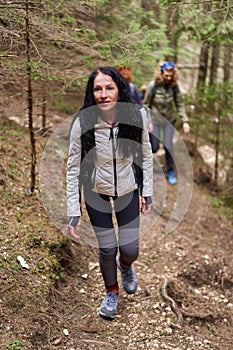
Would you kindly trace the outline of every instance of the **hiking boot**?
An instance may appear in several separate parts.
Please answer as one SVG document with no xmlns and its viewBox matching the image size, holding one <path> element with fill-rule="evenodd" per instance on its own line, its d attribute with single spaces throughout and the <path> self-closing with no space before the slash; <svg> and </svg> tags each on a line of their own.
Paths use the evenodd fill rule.
<svg viewBox="0 0 233 350">
<path fill-rule="evenodd" d="M 122 279 L 122 285 L 125 291 L 129 294 L 133 294 L 136 292 L 138 283 L 137 278 L 132 265 L 128 268 L 123 268 L 120 264 L 120 259 L 118 256 L 116 260 L 117 264 L 117 265 L 121 273 Z"/>
<path fill-rule="evenodd" d="M 119 299 L 119 295 L 117 294 L 113 291 L 109 292 L 108 292 L 105 297 L 101 304 L 99 311 L 99 315 L 105 318 L 110 319 L 114 319 L 116 315 L 117 311 L 117 308 Z"/>
<path fill-rule="evenodd" d="M 174 171 L 173 170 L 169 170 L 167 173 L 167 177 L 169 184 L 174 185 L 177 183 L 177 182 Z"/>
</svg>

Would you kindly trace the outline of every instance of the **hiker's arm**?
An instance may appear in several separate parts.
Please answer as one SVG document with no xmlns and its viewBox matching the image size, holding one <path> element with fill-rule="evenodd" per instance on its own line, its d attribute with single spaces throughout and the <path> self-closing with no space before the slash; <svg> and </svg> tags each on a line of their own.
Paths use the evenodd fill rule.
<svg viewBox="0 0 233 350">
<path fill-rule="evenodd" d="M 150 84 L 149 82 L 145 95 L 144 100 L 142 102 L 144 106 L 148 109 L 148 130 L 151 134 L 153 131 L 153 124 L 152 120 L 151 113 L 150 105 L 152 97 L 152 91 L 154 83 L 155 82 L 151 82 Z"/>
<path fill-rule="evenodd" d="M 147 110 L 143 108 L 142 113 L 143 122 L 142 139 L 142 154 L 143 158 L 142 163 L 143 176 L 143 180 L 142 197 L 148 197 L 152 196 L 153 192 L 153 156 L 151 148 L 151 144 L 149 138 L 148 127 L 148 123 Z"/>
<path fill-rule="evenodd" d="M 79 178 L 80 169 L 81 155 L 81 129 L 79 121 L 79 118 L 77 118 L 72 127 L 70 138 L 70 143 L 68 157 L 66 176 L 66 188 L 67 210 L 67 215 L 70 217 L 80 217 L 81 215 L 80 203 Z"/>
<path fill-rule="evenodd" d="M 152 91 L 154 83 L 154 81 L 153 81 L 149 83 L 147 89 L 145 93 L 144 99 L 143 99 L 142 103 L 149 108 L 150 106 L 151 99 L 152 95 Z"/>
<path fill-rule="evenodd" d="M 178 113 L 181 118 L 183 123 L 188 123 L 189 121 L 188 117 L 186 113 L 184 105 L 182 96 L 180 92 L 179 86 L 177 84 L 176 89 L 176 90 L 174 94 L 174 99 L 175 103 Z"/>
</svg>

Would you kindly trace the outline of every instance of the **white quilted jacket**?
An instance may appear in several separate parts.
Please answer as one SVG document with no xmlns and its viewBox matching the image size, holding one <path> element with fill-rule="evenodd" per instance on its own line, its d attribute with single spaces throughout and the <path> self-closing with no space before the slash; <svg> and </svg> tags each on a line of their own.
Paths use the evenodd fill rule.
<svg viewBox="0 0 233 350">
<path fill-rule="evenodd" d="M 99 118 L 98 122 L 95 126 L 95 167 L 91 179 L 90 188 L 94 191 L 101 194 L 112 196 L 121 196 L 138 188 L 135 178 L 132 166 L 133 160 L 133 156 L 126 158 L 121 156 L 118 151 L 117 138 L 118 127 L 117 122 L 113 127 Z M 81 155 L 81 130 L 79 118 L 77 118 L 74 123 L 71 132 L 66 178 L 67 212 L 67 216 L 81 216 L 80 208 L 79 187 L 79 179 Z M 152 196 L 153 192 L 153 156 L 149 139 L 148 130 L 148 118 L 146 109 L 142 107 L 141 112 L 143 122 L 142 141 L 143 165 L 142 163 L 143 173 L 143 180 L 142 197 Z"/>
</svg>

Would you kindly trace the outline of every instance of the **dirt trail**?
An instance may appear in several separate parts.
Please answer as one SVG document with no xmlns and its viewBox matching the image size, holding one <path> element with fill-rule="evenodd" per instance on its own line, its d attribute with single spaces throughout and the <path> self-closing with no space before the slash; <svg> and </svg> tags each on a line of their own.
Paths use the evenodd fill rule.
<svg viewBox="0 0 233 350">
<path fill-rule="evenodd" d="M 120 299 L 118 316 L 112 322 L 101 319 L 98 315 L 98 308 L 104 295 L 103 281 L 98 266 L 98 254 L 97 249 L 65 241 L 47 217 L 38 192 L 32 197 L 25 196 L 28 180 L 26 175 L 29 171 L 27 139 L 28 135 L 24 129 L 1 119 L 1 147 L 2 161 L 0 169 L 1 210 L 0 214 L 1 242 L 1 295 L 0 300 L 1 322 L 0 348 L 4 350 L 46 350 L 55 349 L 66 350 L 107 349 L 126 350 L 142 349 L 197 350 L 203 349 L 222 350 L 233 350 L 232 332 L 233 312 L 233 282 L 232 263 L 233 242 L 232 223 L 225 218 L 220 207 L 216 208 L 213 203 L 213 198 L 208 190 L 194 184 L 192 199 L 188 211 L 181 224 L 170 234 L 166 233 L 166 227 L 176 199 L 178 186 L 173 187 L 167 186 L 162 171 L 155 173 L 156 189 L 154 199 L 154 210 L 150 218 L 143 219 L 143 233 L 141 239 L 141 254 L 134 266 L 139 280 L 139 288 L 135 295 L 129 296 L 120 288 Z M 161 294 L 162 285 L 184 316 L 184 324 L 182 329 L 177 329 L 176 324 L 177 318 L 171 307 L 170 302 L 164 299 Z M 30 266 L 29 270 L 21 269 L 15 257 L 20 254 L 25 257 Z M 165 196 L 163 188 L 168 189 Z"/>
<path fill-rule="evenodd" d="M 74 259 L 79 260 L 85 250 L 86 259 L 82 259 L 83 267 L 78 271 L 66 278 L 64 283 L 60 283 L 56 292 L 51 298 L 49 311 L 54 310 L 50 318 L 51 326 L 51 339 L 62 337 L 64 339 L 58 349 L 115 349 L 119 350 L 128 349 L 161 349 L 191 350 L 210 349 L 233 350 L 232 330 L 233 290 L 232 269 L 232 232 L 227 222 L 217 214 L 203 190 L 194 185 L 193 197 L 188 212 L 181 225 L 172 234 L 166 234 L 165 229 L 169 215 L 169 207 L 161 216 L 153 228 L 142 237 L 141 244 L 141 255 L 135 266 L 139 281 L 139 287 L 137 293 L 133 296 L 129 296 L 121 289 L 121 298 L 119 306 L 119 313 L 115 320 L 111 322 L 102 319 L 98 316 L 97 311 L 103 296 L 103 284 L 101 275 L 97 267 L 91 272 L 88 267 L 90 262 L 98 263 L 97 252 L 87 248 L 71 245 L 71 249 Z M 189 316 L 184 318 L 184 327 L 180 330 L 175 327 L 176 317 L 171 308 L 170 303 L 164 300 L 161 295 L 161 288 L 166 278 L 170 280 L 167 291 L 179 307 L 185 309 Z M 175 188 L 168 188 L 168 203 L 174 202 Z M 36 349 L 47 349 L 47 345 L 42 343 L 38 344 L 39 339 L 35 339 Z M 61 329 L 69 329 L 69 336 L 63 337 Z M 84 276 L 86 272 L 89 277 Z"/>
</svg>

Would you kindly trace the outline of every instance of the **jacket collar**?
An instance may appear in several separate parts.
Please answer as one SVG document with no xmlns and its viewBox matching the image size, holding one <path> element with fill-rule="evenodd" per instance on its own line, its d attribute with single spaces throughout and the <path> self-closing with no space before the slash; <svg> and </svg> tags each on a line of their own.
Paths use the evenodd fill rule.
<svg viewBox="0 0 233 350">
<path fill-rule="evenodd" d="M 95 127 L 102 127 L 111 128 L 112 126 L 108 123 L 105 121 L 104 121 L 99 115 L 97 124 L 95 124 Z M 117 120 L 114 125 L 115 126 L 113 127 L 118 126 L 119 122 Z"/>
</svg>

